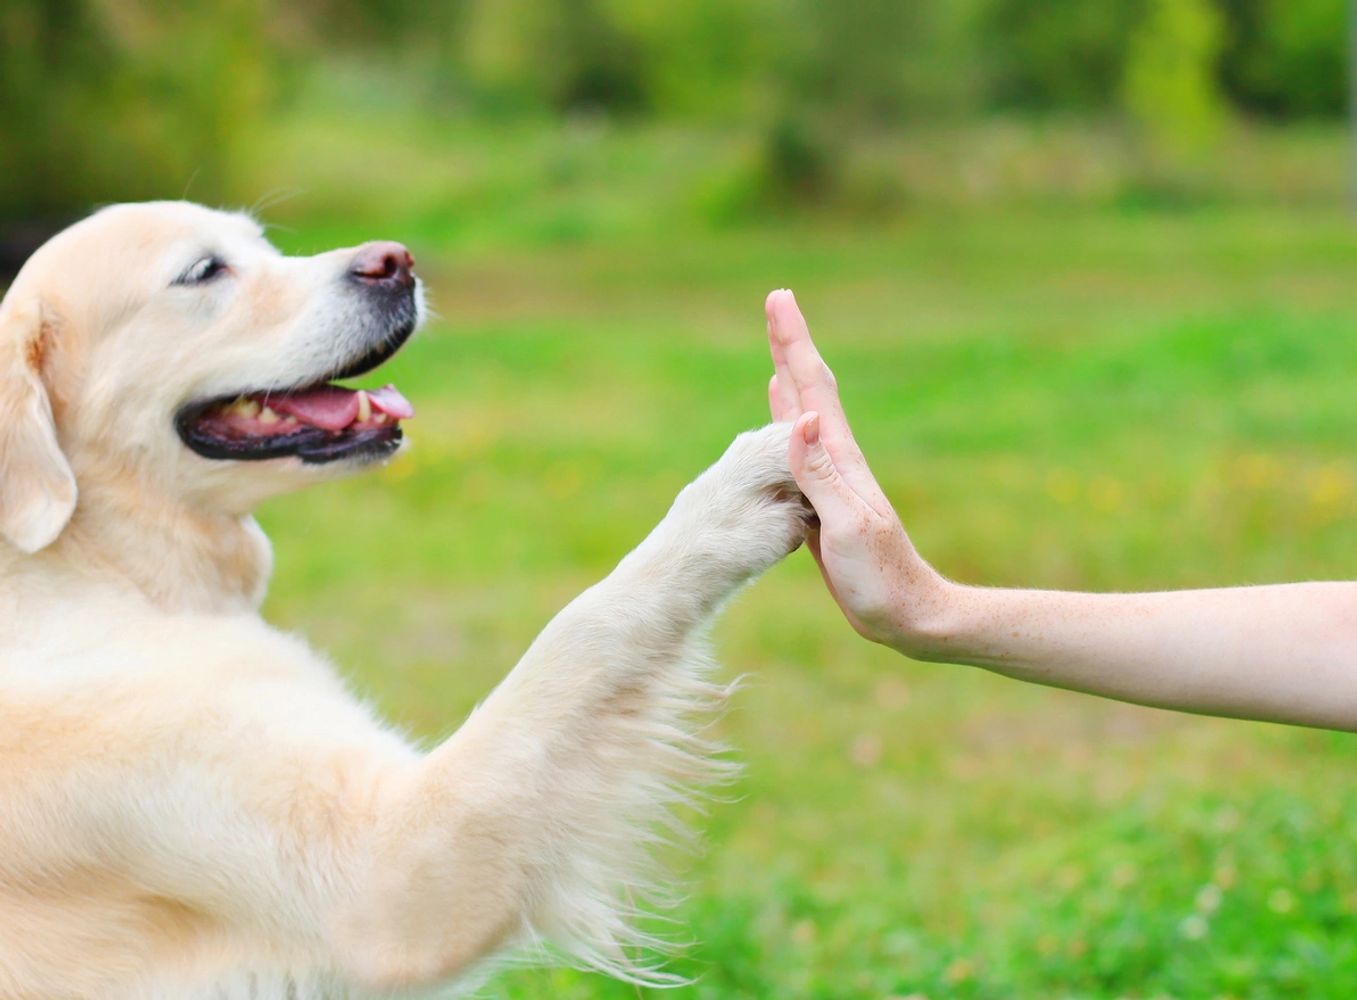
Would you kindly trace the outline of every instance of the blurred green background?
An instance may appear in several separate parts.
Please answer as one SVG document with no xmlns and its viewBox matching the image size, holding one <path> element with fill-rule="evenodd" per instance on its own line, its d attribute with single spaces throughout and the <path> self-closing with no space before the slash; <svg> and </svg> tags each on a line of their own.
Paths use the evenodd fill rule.
<svg viewBox="0 0 1357 1000">
<path fill-rule="evenodd" d="M 0 12 L 0 254 L 15 264 L 43 233 L 101 202 L 168 196 L 257 209 L 282 247 L 304 253 L 372 238 L 399 238 L 413 247 L 439 316 L 389 369 L 419 410 L 408 455 L 381 473 L 275 502 L 263 512 L 279 556 L 268 615 L 311 636 L 391 718 L 426 740 L 449 732 L 563 602 L 609 569 L 738 430 L 766 420 L 762 295 L 773 286 L 795 287 L 835 369 L 869 455 L 924 552 L 946 573 L 974 583 L 1132 589 L 1348 576 L 1356 564 L 1357 229 L 1346 205 L 1344 6 L 1339 0 L 845 0 L 443 0 L 437 3 L 90 0 L 7 0 Z M 855 638 L 800 553 L 732 606 L 715 637 L 723 662 L 752 678 L 722 726 L 749 766 L 731 801 L 713 806 L 678 933 L 695 941 L 674 967 L 697 980 L 679 998 L 1350 997 L 1357 982 L 1357 745 L 1347 736 L 1172 715 L 1021 685 L 966 668 L 912 664 Z M 485 987 L 488 998 L 633 998 L 639 991 L 575 972 L 513 970 Z"/>
</svg>

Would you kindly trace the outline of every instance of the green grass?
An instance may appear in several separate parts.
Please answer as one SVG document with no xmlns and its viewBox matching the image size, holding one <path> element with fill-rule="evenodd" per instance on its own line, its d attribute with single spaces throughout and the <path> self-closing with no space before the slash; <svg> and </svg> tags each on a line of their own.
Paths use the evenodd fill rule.
<svg viewBox="0 0 1357 1000">
<path fill-rule="evenodd" d="M 381 473 L 274 502 L 263 515 L 278 552 L 269 616 L 330 650 L 357 688 L 422 739 L 446 735 L 507 669 L 549 616 L 642 538 L 683 483 L 717 456 L 734 433 L 766 420 L 762 296 L 771 286 L 794 286 L 838 375 L 868 455 L 925 554 L 948 574 L 977 583 L 1131 589 L 1349 576 L 1357 564 L 1357 228 L 1331 204 L 1240 204 L 1177 212 L 1062 206 L 918 212 L 878 225 L 813 220 L 730 230 L 637 225 L 573 238 L 477 238 L 400 211 L 381 232 L 301 226 L 279 238 L 293 247 L 386 234 L 411 240 L 441 317 L 388 370 L 418 408 L 409 455 Z M 722 727 L 748 764 L 733 801 L 712 807 L 706 854 L 691 864 L 681 931 L 695 942 L 674 968 L 697 979 L 674 998 L 1040 997 L 1349 997 L 1357 977 L 1357 743 L 1348 736 L 1173 715 L 1015 683 L 968 668 L 914 664 L 855 638 L 824 593 L 811 561 L 800 552 L 734 603 L 715 636 L 727 672 L 753 675 Z M 505 972 L 483 991 L 489 998 L 633 998 L 636 989 L 558 969 Z"/>
</svg>

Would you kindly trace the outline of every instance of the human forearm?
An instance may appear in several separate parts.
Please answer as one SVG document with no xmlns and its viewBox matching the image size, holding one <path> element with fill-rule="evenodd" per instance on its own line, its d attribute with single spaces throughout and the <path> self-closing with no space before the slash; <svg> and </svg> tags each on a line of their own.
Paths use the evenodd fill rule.
<svg viewBox="0 0 1357 1000">
<path fill-rule="evenodd" d="M 920 555 L 869 468 L 844 415 L 835 380 L 819 354 L 790 292 L 771 293 L 766 304 L 775 374 L 768 388 L 774 418 L 795 421 L 789 454 L 792 470 L 819 517 L 822 527 L 807 540 L 831 592 L 849 621 L 863 635 L 914 657 L 974 664 L 1021 679 L 1159 706 L 1197 712 L 1357 730 L 1357 583 L 1317 583 L 1144 594 L 1091 594 L 971 588 L 952 584 L 937 574 Z"/>
<path fill-rule="evenodd" d="M 1015 678 L 1156 706 L 1209 714 L 1357 730 L 1357 583 L 1337 582 L 1137 594 L 1093 594 L 1050 591 L 989 589 L 943 584 L 925 617 L 906 617 L 886 642 L 909 656 L 977 665 Z"/>
</svg>

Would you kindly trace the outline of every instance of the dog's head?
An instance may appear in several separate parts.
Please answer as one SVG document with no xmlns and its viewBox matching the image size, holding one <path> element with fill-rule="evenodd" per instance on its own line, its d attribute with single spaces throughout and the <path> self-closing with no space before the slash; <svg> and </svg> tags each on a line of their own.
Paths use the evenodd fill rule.
<svg viewBox="0 0 1357 1000">
<path fill-rule="evenodd" d="M 76 507 L 79 480 L 86 471 L 140 478 L 186 503 L 216 511 L 242 513 L 266 496 L 390 457 L 401 445 L 400 421 L 414 413 L 392 387 L 365 391 L 334 387 L 330 382 L 367 373 L 398 351 L 422 317 L 422 294 L 409 253 L 397 243 L 372 243 L 308 257 L 284 257 L 267 240 L 251 218 L 184 203 L 149 203 L 108 207 L 57 235 L 28 260 L 0 306 L 0 533 L 23 551 L 36 552 L 57 538 Z"/>
</svg>

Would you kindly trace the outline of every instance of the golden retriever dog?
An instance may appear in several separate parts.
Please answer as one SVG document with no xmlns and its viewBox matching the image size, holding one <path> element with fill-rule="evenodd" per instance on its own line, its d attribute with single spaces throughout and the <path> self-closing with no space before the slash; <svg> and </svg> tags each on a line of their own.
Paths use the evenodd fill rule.
<svg viewBox="0 0 1357 1000">
<path fill-rule="evenodd" d="M 377 720 L 303 641 L 270 628 L 257 614 L 271 566 L 270 546 L 249 512 L 262 498 L 381 463 L 399 451 L 412 406 L 391 386 L 362 391 L 330 384 L 367 373 L 393 354 L 420 324 L 423 297 L 404 246 L 378 242 L 303 258 L 281 256 L 251 219 L 181 202 L 108 207 L 56 236 L 25 264 L 0 306 L 0 996 L 7 998 L 327 998 L 458 992 L 482 977 L 492 957 L 548 945 L 578 964 L 638 979 L 654 976 L 649 939 L 635 921 L 648 888 L 665 883 L 650 868 L 649 850 L 691 788 L 723 767 L 700 736 L 705 712 L 723 699 L 703 652 L 703 628 L 730 594 L 801 543 L 808 515 L 786 467 L 787 426 L 747 433 L 681 493 L 654 531 L 604 579 L 565 608 L 453 736 L 426 753 Z"/>
</svg>

